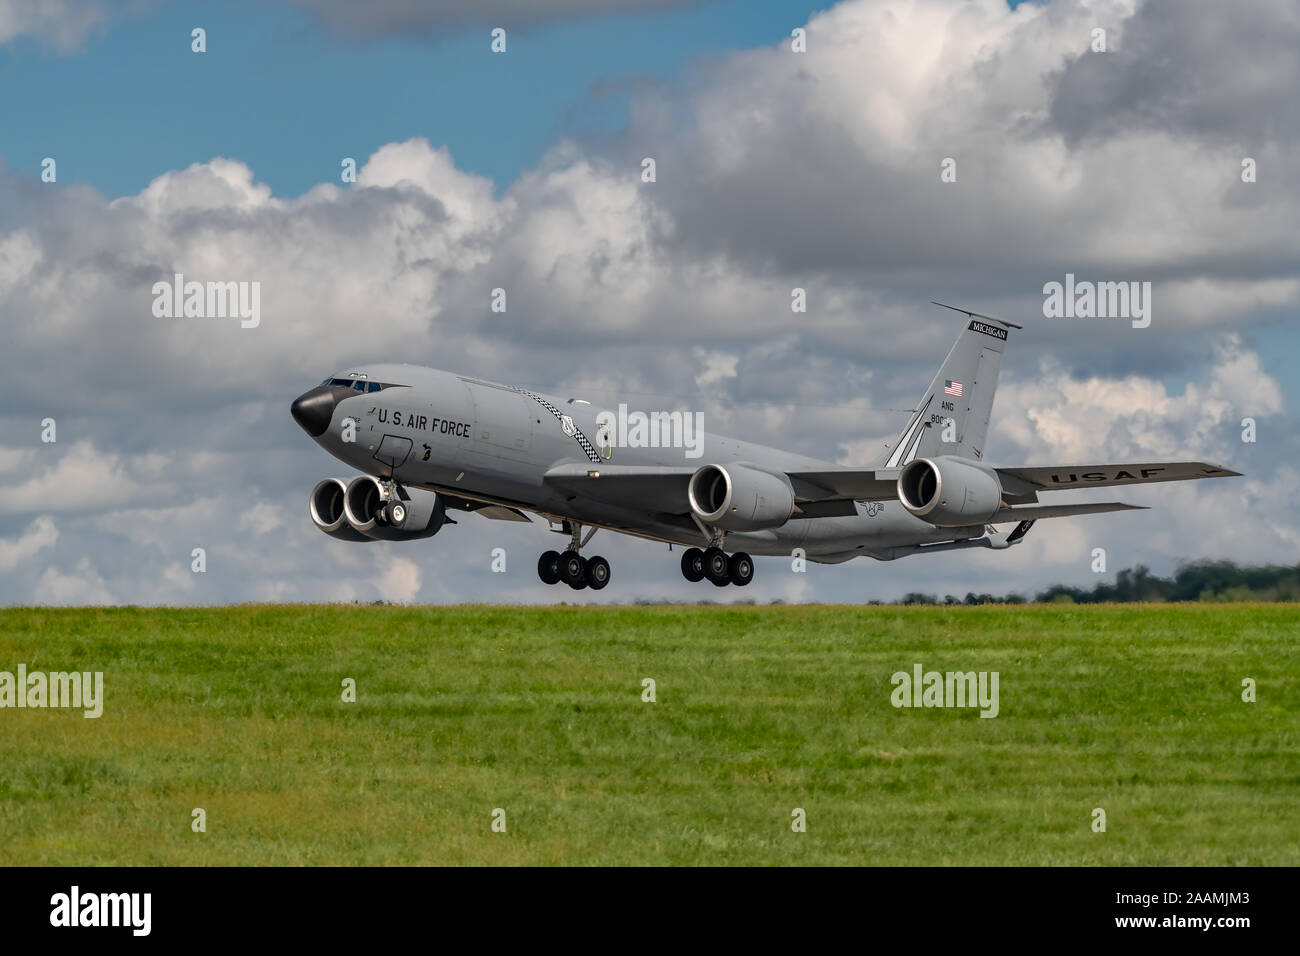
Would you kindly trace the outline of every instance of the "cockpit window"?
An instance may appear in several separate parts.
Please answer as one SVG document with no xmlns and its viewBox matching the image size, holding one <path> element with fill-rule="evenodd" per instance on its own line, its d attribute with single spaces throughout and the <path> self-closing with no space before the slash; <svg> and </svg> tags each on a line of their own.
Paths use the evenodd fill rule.
<svg viewBox="0 0 1300 956">
<path fill-rule="evenodd" d="M 393 387 L 406 387 L 393 383 L 384 383 L 355 378 L 340 378 L 336 377 L 324 380 L 321 386 L 334 386 L 345 387 L 361 393 L 376 392 Z"/>
</svg>

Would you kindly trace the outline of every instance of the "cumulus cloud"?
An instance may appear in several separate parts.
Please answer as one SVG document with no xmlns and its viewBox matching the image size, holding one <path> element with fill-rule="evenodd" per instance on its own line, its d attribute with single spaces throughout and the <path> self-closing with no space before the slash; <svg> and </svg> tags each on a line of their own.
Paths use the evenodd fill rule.
<svg viewBox="0 0 1300 956">
<path fill-rule="evenodd" d="M 256 535 L 264 535 L 279 528 L 284 522 L 284 513 L 269 502 L 259 501 L 239 516 L 239 527 Z"/>
<path fill-rule="evenodd" d="M 6 484 L 0 504 L 0 514 L 101 509 L 117 507 L 129 502 L 171 496 L 173 488 L 163 475 L 175 478 L 189 471 L 176 463 L 176 456 L 162 451 L 152 451 L 128 457 L 117 453 L 98 449 L 93 442 L 83 439 L 65 447 L 55 443 L 40 446 L 50 458 L 42 467 L 31 467 Z M 34 464 L 40 455 L 21 455 L 17 449 L 0 449 L 0 458 Z"/>
<path fill-rule="evenodd" d="M 1189 382 L 1175 394 L 1161 381 L 1135 374 L 1119 378 L 1073 378 L 1057 358 L 1043 360 L 1037 380 L 1010 383 L 998 392 L 998 407 L 1008 410 L 999 417 L 1001 430 L 1026 452 L 1047 461 L 1082 463 L 1120 456 L 1165 459 L 1195 455 L 1229 459 L 1240 447 L 1241 418 L 1275 415 L 1284 409 L 1280 384 L 1261 368 L 1258 354 L 1243 347 L 1238 336 L 1229 334 L 1215 344 L 1207 380 Z"/>
<path fill-rule="evenodd" d="M 11 571 L 23 563 L 30 561 L 39 551 L 53 546 L 58 539 L 58 531 L 51 516 L 43 515 L 34 519 L 17 539 L 0 538 L 0 573 Z"/>
<path fill-rule="evenodd" d="M 1097 28 L 1116 27 L 1105 56 L 1072 56 L 1052 79 L 1050 124 L 1071 139 L 1108 138 L 1138 129 L 1183 132 L 1236 144 L 1284 134 L 1292 140 L 1300 131 L 1300 119 L 1286 91 L 1300 87 L 1300 11 L 1287 0 L 1255 0 L 1247 11 L 1220 3 L 1185 4 L 1174 0 L 1150 0 L 1094 17 Z"/>
<path fill-rule="evenodd" d="M 376 585 L 383 598 L 397 602 L 410 602 L 420 593 L 421 575 L 419 568 L 412 560 L 394 555 L 389 555 L 376 581 Z"/>
<path fill-rule="evenodd" d="M 107 22 L 108 14 L 105 5 L 97 0 L 0 0 L 0 43 L 8 43 L 20 37 L 30 36 L 65 53 L 81 48 L 87 37 Z"/>
<path fill-rule="evenodd" d="M 1266 507 L 1297 447 L 1279 422 L 1287 401 L 1257 341 L 1300 290 L 1300 191 L 1276 173 L 1246 185 L 1220 122 L 1147 120 L 1132 112 L 1106 131 L 1079 123 L 1075 72 L 1109 64 L 1174 119 L 1186 78 L 1150 83 L 1129 56 L 1087 62 L 1091 26 L 1113 24 L 1113 49 L 1198 50 L 1217 59 L 1206 76 L 1246 67 L 1244 36 L 1280 46 L 1289 35 L 1284 8 L 1265 3 L 1255 16 L 1279 24 L 1275 32 L 1218 18 L 1230 41 L 1208 48 L 1142 4 L 1119 2 L 1007 6 L 1001 1 L 848 2 L 811 18 L 806 55 L 783 44 L 726 56 L 658 89 L 634 93 L 627 129 L 610 141 L 557 143 L 539 164 L 503 188 L 458 167 L 448 147 L 417 138 L 378 147 L 349 187 L 324 183 L 296 198 L 278 197 L 236 156 L 162 172 L 140 193 L 109 202 L 81 186 L 46 187 L 0 171 L 0 318 L 7 332 L 7 402 L 0 458 L 0 511 L 16 541 L 34 514 L 59 513 L 62 533 L 48 548 L 61 571 L 14 566 L 11 593 L 68 592 L 89 553 L 84 594 L 142 601 L 556 598 L 532 579 L 530 555 L 552 544 L 539 530 L 467 516 L 426 543 L 358 546 L 325 539 L 306 520 L 305 494 L 320 477 L 345 473 L 307 440 L 286 413 L 291 398 L 340 367 L 394 358 L 613 404 L 703 410 L 708 429 L 861 466 L 893 438 L 954 337 L 960 320 L 924 303 L 940 297 L 1024 322 L 1009 344 L 988 452 L 1000 462 L 1186 455 L 1242 463 L 1253 484 L 1199 482 L 1157 498 L 1236 510 L 1213 530 L 1215 551 L 1247 560 L 1272 525 L 1296 526 L 1294 505 Z M 1168 560 L 1200 553 L 1207 531 L 1196 521 L 1154 535 L 1144 516 L 1040 524 L 1022 552 L 934 559 L 936 580 L 996 581 L 1010 571 L 1044 584 L 1071 573 L 1094 520 L 1132 555 L 1158 540 Z M 1071 271 L 1083 278 L 1152 280 L 1156 292 L 1153 325 L 1042 319 L 1042 284 Z M 178 272 L 188 280 L 260 282 L 263 320 L 252 330 L 234 320 L 154 317 L 151 287 Z M 692 598 L 668 557 L 640 541 L 603 543 L 618 582 L 595 600 L 668 595 Z M 771 594 L 854 599 L 912 590 L 908 565 L 854 564 L 795 577 Z M 1256 111 L 1244 94 L 1225 99 L 1264 165 L 1294 149 L 1294 129 L 1265 116 L 1289 77 L 1269 45 L 1250 81 L 1268 88 Z M 1259 417 L 1270 440 L 1241 446 L 1240 417 Z M 491 575 L 485 556 L 497 544 L 510 548 L 512 574 Z M 35 421 L 58 419 L 60 443 L 40 446 Z M 191 548 L 207 548 L 208 572 L 189 571 Z M 657 157 L 658 182 L 641 182 L 640 159 Z M 808 312 L 791 313 L 791 288 L 807 289 Z M 957 182 L 939 181 L 942 158 L 957 159 Z M 496 288 L 507 292 L 507 312 L 490 311 Z"/>
<path fill-rule="evenodd" d="M 107 605 L 116 603 L 116 599 L 106 586 L 104 580 L 88 558 L 84 557 L 77 561 L 71 573 L 66 573 L 54 567 L 47 568 L 41 576 L 34 589 L 32 603 L 43 605 Z"/>
<path fill-rule="evenodd" d="M 796 274 L 846 271 L 869 277 L 872 288 L 928 299 L 940 288 L 971 290 L 986 298 L 995 286 L 1021 316 L 1040 312 L 1042 284 L 1069 271 L 1092 278 L 1149 279 L 1161 294 L 1169 283 L 1198 280 L 1241 282 L 1234 300 L 1181 312 L 1179 323 L 1221 324 L 1249 310 L 1255 285 L 1295 278 L 1297 191 L 1286 182 L 1244 184 L 1239 171 L 1244 154 L 1279 173 L 1297 130 L 1273 120 L 1292 88 L 1294 12 L 1266 3 L 1243 18 L 1214 3 L 1159 7 L 1105 1 L 1008 7 L 1002 0 L 918 0 L 914 3 L 846 2 L 810 19 L 807 54 L 792 54 L 785 45 L 734 56 L 688 89 L 642 95 L 624 145 L 627 161 L 651 152 L 659 165 L 658 201 L 671 211 L 676 239 L 696 250 L 717 250 Z M 1182 74 L 1174 88 L 1125 80 L 1127 99 L 1176 117 L 1195 110 L 1184 88 L 1221 73 L 1245 74 L 1266 93 L 1233 101 L 1234 120 L 1253 134 L 1227 144 L 1197 124 L 1110 123 L 1113 111 L 1092 114 L 1108 135 L 1074 142 L 1052 118 L 1070 89 L 1069 70 L 1084 62 L 1093 73 L 1126 72 L 1135 55 L 1118 53 L 1131 31 L 1144 35 L 1144 71 Z M 1099 23 L 1111 27 L 1116 51 L 1090 52 L 1090 31 Z M 1193 43 L 1186 25 L 1208 21 L 1221 40 Z M 956 182 L 940 182 L 940 164 L 947 157 L 956 162 Z"/>
<path fill-rule="evenodd" d="M 710 351 L 697 348 L 694 352 L 696 359 L 702 364 L 703 368 L 695 378 L 696 384 L 702 387 L 710 385 L 736 376 L 739 357 L 715 351 Z"/>
</svg>

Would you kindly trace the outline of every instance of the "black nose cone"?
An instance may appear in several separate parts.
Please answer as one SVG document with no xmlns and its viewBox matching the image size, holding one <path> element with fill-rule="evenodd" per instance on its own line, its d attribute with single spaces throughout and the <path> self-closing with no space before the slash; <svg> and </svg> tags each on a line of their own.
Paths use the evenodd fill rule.
<svg viewBox="0 0 1300 956">
<path fill-rule="evenodd" d="M 313 438 L 318 437 L 324 433 L 331 422 L 337 399 L 336 390 L 326 387 L 318 387 L 310 390 L 297 398 L 291 405 L 291 413 L 296 422 Z"/>
</svg>

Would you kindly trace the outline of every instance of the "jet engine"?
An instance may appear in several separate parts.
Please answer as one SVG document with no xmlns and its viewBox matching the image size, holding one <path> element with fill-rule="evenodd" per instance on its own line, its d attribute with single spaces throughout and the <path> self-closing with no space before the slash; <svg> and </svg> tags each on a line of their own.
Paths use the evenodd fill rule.
<svg viewBox="0 0 1300 956">
<path fill-rule="evenodd" d="M 388 499 L 378 479 L 367 475 L 355 478 L 347 487 L 343 497 L 343 508 L 346 521 L 354 529 L 366 537 L 381 540 L 409 540 L 434 536 L 446 521 L 445 503 L 437 493 L 416 489 L 403 489 L 400 497 Z"/>
<path fill-rule="evenodd" d="M 956 527 L 978 525 L 988 522 L 1002 506 L 1002 488 L 997 474 L 991 469 L 967 460 L 948 456 L 940 456 L 933 459 L 918 458 L 907 464 L 898 477 L 897 491 L 900 501 L 909 512 L 938 527 Z"/>
<path fill-rule="evenodd" d="M 318 483 L 311 493 L 309 500 L 309 510 L 312 521 L 324 533 L 339 540 L 362 542 L 374 540 L 349 525 L 345 513 L 344 503 L 347 486 L 340 478 L 327 478 Z"/>
<path fill-rule="evenodd" d="M 704 465 L 696 471 L 689 482 L 688 497 L 691 510 L 702 522 L 730 531 L 748 531 L 779 527 L 789 521 L 794 509 L 794 494 L 788 478 L 747 466 L 746 465 Z"/>
</svg>

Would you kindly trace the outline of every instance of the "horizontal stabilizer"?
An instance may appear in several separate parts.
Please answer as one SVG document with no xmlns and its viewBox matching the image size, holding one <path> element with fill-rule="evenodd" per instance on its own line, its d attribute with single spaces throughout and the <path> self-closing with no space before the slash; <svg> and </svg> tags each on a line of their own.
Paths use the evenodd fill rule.
<svg viewBox="0 0 1300 956">
<path fill-rule="evenodd" d="M 1115 502 L 1056 505 L 1034 505 L 1000 509 L 988 523 L 997 524 L 1013 521 L 1032 521 L 1043 518 L 1059 517 L 1130 510 L 1149 510 L 1144 506 L 1138 506 Z"/>
<path fill-rule="evenodd" d="M 999 323 L 1018 330 L 1023 329 L 1023 326 L 1014 323 L 1007 320 L 979 313 L 955 306 L 939 302 L 931 299 L 931 303 L 966 315 L 972 318 L 983 319 Z"/>
</svg>

